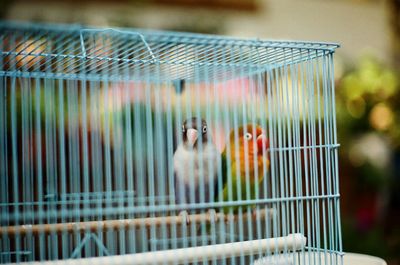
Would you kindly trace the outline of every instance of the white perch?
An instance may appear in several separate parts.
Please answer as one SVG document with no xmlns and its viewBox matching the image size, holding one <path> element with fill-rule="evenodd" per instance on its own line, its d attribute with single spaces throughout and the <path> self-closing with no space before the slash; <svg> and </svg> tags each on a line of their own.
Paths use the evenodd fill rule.
<svg viewBox="0 0 400 265">
<path fill-rule="evenodd" d="M 282 237 L 247 241 L 212 245 L 171 250 L 158 251 L 124 255 L 75 259 L 40 262 L 34 262 L 20 263 L 26 265 L 74 265 L 91 264 L 134 265 L 169 264 L 181 264 L 185 262 L 190 262 L 204 260 L 209 260 L 214 258 L 219 259 L 226 257 L 235 257 L 241 255 L 248 255 L 254 253 L 268 253 L 284 251 L 296 251 L 304 248 L 306 241 L 306 237 L 298 233 Z"/>
</svg>

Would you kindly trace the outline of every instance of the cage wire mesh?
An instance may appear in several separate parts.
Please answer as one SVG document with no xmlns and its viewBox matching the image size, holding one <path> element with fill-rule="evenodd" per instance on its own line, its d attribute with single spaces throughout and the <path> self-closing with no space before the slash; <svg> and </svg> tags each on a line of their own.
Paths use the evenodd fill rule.
<svg viewBox="0 0 400 265">
<path fill-rule="evenodd" d="M 0 262 L 50 261 L 140 264 L 340 264 L 343 256 L 340 228 L 337 137 L 336 133 L 333 54 L 338 45 L 328 43 L 246 40 L 206 35 L 125 29 L 85 29 L 79 26 L 30 25 L 6 22 L 0 25 L 0 206 L 1 210 L 0 245 Z"/>
</svg>

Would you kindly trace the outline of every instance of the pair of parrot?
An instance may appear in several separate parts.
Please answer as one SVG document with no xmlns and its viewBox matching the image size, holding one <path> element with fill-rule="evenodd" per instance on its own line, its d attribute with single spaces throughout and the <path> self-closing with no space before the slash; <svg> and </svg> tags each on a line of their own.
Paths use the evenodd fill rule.
<svg viewBox="0 0 400 265">
<path fill-rule="evenodd" d="M 267 150 L 269 147 L 269 142 L 264 131 L 260 126 L 251 124 L 235 128 L 230 132 L 228 141 L 222 154 L 219 153 L 210 136 L 206 121 L 196 118 L 189 118 L 183 124 L 181 134 L 182 140 L 175 151 L 173 161 L 174 165 L 175 185 L 175 196 L 177 204 L 188 203 L 231 201 L 254 199 L 256 186 L 261 183 L 269 167 L 269 160 L 267 154 Z M 240 206 L 222 207 L 223 212 L 227 212 L 231 209 L 236 213 Z M 222 176 L 222 184 L 218 185 L 218 175 L 219 165 L 221 166 Z M 187 217 L 186 222 L 189 223 L 189 219 L 187 216 L 187 211 L 180 211 Z M 250 193 L 248 194 L 247 184 L 250 189 Z M 200 144 L 202 147 L 200 152 L 199 148 Z M 200 196 L 204 196 L 202 201 Z M 201 167 L 204 169 L 200 172 Z"/>
</svg>

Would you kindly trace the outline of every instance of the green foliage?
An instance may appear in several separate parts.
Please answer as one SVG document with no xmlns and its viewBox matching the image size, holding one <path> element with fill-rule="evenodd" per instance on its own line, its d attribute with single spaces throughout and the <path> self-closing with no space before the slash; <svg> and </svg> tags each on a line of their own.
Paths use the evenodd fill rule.
<svg viewBox="0 0 400 265">
<path fill-rule="evenodd" d="M 373 131 L 386 134 L 392 140 L 392 144 L 399 148 L 400 140 L 400 113 L 397 109 L 398 101 L 400 97 L 400 81 L 399 74 L 396 70 L 382 64 L 370 57 L 363 57 L 360 61 L 354 68 L 349 70 L 338 83 L 337 96 L 337 113 L 339 133 L 342 141 L 346 142 L 351 139 L 351 135 L 368 131 Z"/>
<path fill-rule="evenodd" d="M 383 257 L 387 256 L 389 251 L 387 248 L 386 244 L 382 244 L 385 240 L 383 233 L 384 232 L 382 227 L 375 227 L 367 232 L 356 229 L 356 225 L 354 220 L 348 220 L 342 222 L 343 243 L 343 247 L 345 251 L 349 251 L 357 253 L 368 254 L 376 256 Z"/>
<path fill-rule="evenodd" d="M 395 170 L 394 154 L 400 152 L 400 112 L 398 108 L 400 97 L 400 73 L 395 69 L 383 64 L 371 57 L 365 56 L 353 67 L 348 69 L 337 84 L 337 123 L 339 136 L 341 161 L 346 161 L 349 167 L 341 171 L 341 184 L 345 187 L 351 187 L 351 194 L 344 194 L 342 198 L 349 198 L 342 203 L 344 209 L 351 209 L 344 212 L 342 216 L 342 228 L 344 251 L 363 253 L 388 258 L 396 251 L 388 243 L 393 227 L 384 227 L 387 222 L 383 213 L 392 211 L 380 198 L 390 199 L 396 191 L 389 189 L 393 182 L 398 180 Z M 370 198 L 369 203 L 365 203 L 365 198 Z"/>
</svg>

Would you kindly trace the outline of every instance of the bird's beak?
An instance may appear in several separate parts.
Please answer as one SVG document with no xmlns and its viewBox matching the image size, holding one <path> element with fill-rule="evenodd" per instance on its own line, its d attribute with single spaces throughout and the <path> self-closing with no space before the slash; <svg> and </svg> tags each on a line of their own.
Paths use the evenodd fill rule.
<svg viewBox="0 0 400 265">
<path fill-rule="evenodd" d="M 269 147 L 269 141 L 265 135 L 263 134 L 262 134 L 258 136 L 256 140 L 257 142 L 257 149 L 258 153 L 262 153 L 264 149 L 265 152 Z"/>
<path fill-rule="evenodd" d="M 190 146 L 194 146 L 195 143 L 198 137 L 198 131 L 195 129 L 188 129 L 186 133 L 187 139 L 190 145 Z"/>
</svg>

